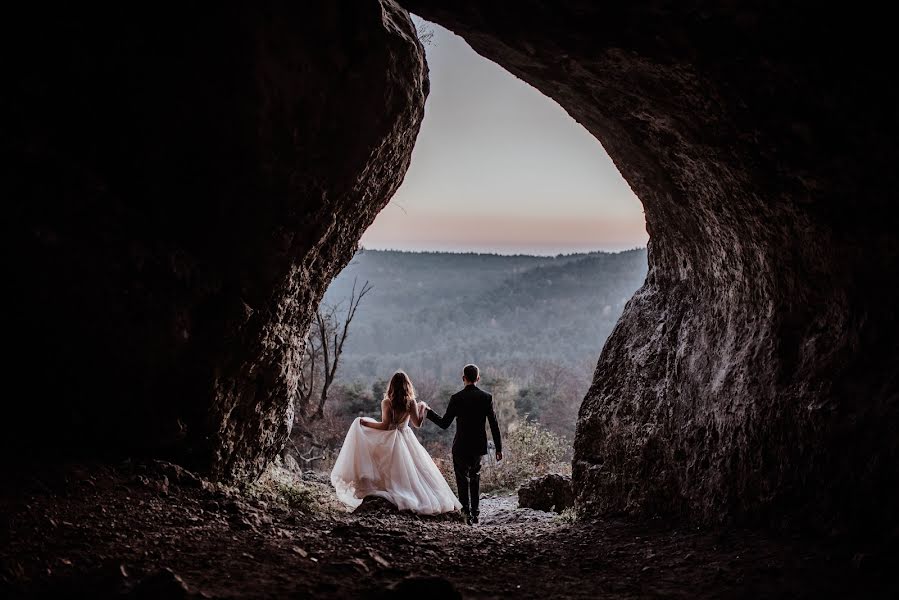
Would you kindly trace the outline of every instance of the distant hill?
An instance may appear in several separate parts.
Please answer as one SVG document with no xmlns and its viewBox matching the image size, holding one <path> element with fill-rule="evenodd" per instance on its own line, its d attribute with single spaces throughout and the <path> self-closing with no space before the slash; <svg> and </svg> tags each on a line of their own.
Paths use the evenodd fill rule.
<svg viewBox="0 0 899 600">
<path fill-rule="evenodd" d="M 426 376 L 457 383 L 459 370 L 465 362 L 475 362 L 496 372 L 515 372 L 541 361 L 577 364 L 594 362 L 630 296 L 641 286 L 648 270 L 645 248 L 617 253 L 602 252 L 551 257 L 480 254 L 424 253 L 367 250 L 358 254 L 329 287 L 324 302 L 334 304 L 348 298 L 354 281 L 369 281 L 374 289 L 364 298 L 351 328 L 338 378 L 345 381 L 383 379 L 399 367 L 416 377 Z"/>
</svg>

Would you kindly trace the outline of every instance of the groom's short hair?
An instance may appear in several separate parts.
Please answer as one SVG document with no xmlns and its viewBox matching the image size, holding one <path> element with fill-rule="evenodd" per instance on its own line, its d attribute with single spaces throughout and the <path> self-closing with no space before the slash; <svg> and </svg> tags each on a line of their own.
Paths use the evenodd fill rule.
<svg viewBox="0 0 899 600">
<path fill-rule="evenodd" d="M 479 368 L 473 364 L 469 364 L 464 367 L 463 371 L 463 375 L 467 381 L 471 383 L 475 383 L 478 379 L 479 375 Z"/>
</svg>

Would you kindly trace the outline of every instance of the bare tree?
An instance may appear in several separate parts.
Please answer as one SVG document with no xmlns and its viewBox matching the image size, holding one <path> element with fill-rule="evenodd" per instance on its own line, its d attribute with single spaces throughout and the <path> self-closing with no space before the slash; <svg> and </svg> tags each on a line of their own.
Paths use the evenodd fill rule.
<svg viewBox="0 0 899 600">
<path fill-rule="evenodd" d="M 551 360 L 538 360 L 532 367 L 532 383 L 540 383 L 549 389 L 558 390 L 572 375 L 570 369 Z"/>
<path fill-rule="evenodd" d="M 316 375 L 320 368 L 321 341 L 316 331 L 316 335 L 307 335 L 300 371 L 295 400 L 296 414 L 301 417 L 305 417 L 316 386 Z"/>
<path fill-rule="evenodd" d="M 437 399 L 440 389 L 440 382 L 438 378 L 431 374 L 422 374 L 416 378 L 415 385 L 416 394 L 419 400 L 430 404 Z"/>
<path fill-rule="evenodd" d="M 342 303 L 330 306 L 320 306 L 307 341 L 296 394 L 297 416 L 304 421 L 313 422 L 323 416 L 330 388 L 334 381 L 339 363 L 352 321 L 364 296 L 373 289 L 367 280 L 359 289 L 355 280 L 348 303 L 341 323 L 340 315 Z M 317 390 L 318 398 L 314 399 Z"/>
</svg>

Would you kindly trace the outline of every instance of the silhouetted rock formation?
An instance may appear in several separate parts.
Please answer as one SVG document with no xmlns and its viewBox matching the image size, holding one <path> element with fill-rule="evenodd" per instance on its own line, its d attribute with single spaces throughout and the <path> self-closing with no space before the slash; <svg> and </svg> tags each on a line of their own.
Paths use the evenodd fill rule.
<svg viewBox="0 0 899 600">
<path fill-rule="evenodd" d="M 351 258 L 361 234 L 401 183 L 421 121 L 428 83 L 421 47 L 408 15 L 394 3 L 345 1 L 311 5 L 279 2 L 139 11 L 131 6 L 34 8 L 32 13 L 9 15 L 16 28 L 4 89 L 4 163 L 13 173 L 5 178 L 7 217 L 17 228 L 11 281 L 14 329 L 10 345 L 17 359 L 8 371 L 28 386 L 2 421 L 4 442 L 29 453 L 44 446 L 106 450 L 162 449 L 221 479 L 256 473 L 282 446 L 293 418 L 291 404 L 303 336 L 327 283 Z"/>
<path fill-rule="evenodd" d="M 574 506 L 574 495 L 570 477 L 557 474 L 549 474 L 541 477 L 534 477 L 518 490 L 518 506 L 522 508 L 530 508 L 547 512 L 552 511 L 561 513 L 566 509 Z"/>
<path fill-rule="evenodd" d="M 644 205 L 650 237 L 649 274 L 605 346 L 579 419 L 573 482 L 587 513 L 684 514 L 710 521 L 737 519 L 812 525 L 827 530 L 871 524 L 889 529 L 897 524 L 899 388 L 897 377 L 897 235 L 897 89 L 883 78 L 893 71 L 892 33 L 867 11 L 794 2 L 747 6 L 715 1 L 694 3 L 545 1 L 453 2 L 446 0 L 407 0 L 405 7 L 462 35 L 476 50 L 554 99 L 601 141 Z"/>
<path fill-rule="evenodd" d="M 888 77 L 894 71 L 891 23 L 866 11 L 829 5 L 635 2 L 410 0 L 404 5 L 464 36 L 477 50 L 552 97 L 600 140 L 644 203 L 650 236 L 649 274 L 604 349 L 580 416 L 574 463 L 574 487 L 586 513 L 683 514 L 712 522 L 734 518 L 831 528 L 896 527 L 899 498 L 899 373 L 896 199 L 897 94 Z M 19 8 L 32 14 L 11 14 L 3 100 L 7 219 L 16 227 L 9 253 L 11 385 L 2 432 L 16 459 L 41 447 L 169 450 L 201 472 L 221 479 L 256 473 L 287 435 L 300 342 L 326 283 L 350 257 L 361 233 L 396 189 L 407 166 L 428 90 L 421 49 L 407 15 L 389 0 L 278 4 L 132 12 L 132 7 Z"/>
</svg>

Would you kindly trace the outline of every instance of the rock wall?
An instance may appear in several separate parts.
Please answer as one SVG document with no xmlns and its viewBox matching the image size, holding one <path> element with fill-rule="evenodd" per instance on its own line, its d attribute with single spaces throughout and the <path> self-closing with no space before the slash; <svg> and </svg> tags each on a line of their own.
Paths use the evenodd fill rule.
<svg viewBox="0 0 899 600">
<path fill-rule="evenodd" d="M 875 526 L 895 530 L 899 486 L 897 269 L 895 140 L 899 129 L 889 20 L 805 3 L 639 2 L 406 0 L 402 5 L 463 35 L 475 49 L 553 98 L 601 141 L 644 204 L 650 239 L 648 275 L 604 349 L 579 418 L 573 479 L 584 514 L 687 515 L 703 521 L 757 521 L 840 531 Z M 401 182 L 420 123 L 428 84 L 421 48 L 405 12 L 390 0 L 307 4 L 271 0 L 251 6 L 121 8 L 11 8 L 5 19 L 2 147 L 7 240 L 7 410 L 0 428 L 7 458 L 18 460 L 44 448 L 64 457 L 87 448 L 168 454 L 223 479 L 255 474 L 278 449 L 288 432 L 297 359 L 305 329 L 328 280 L 351 258 L 357 239 Z"/>
<path fill-rule="evenodd" d="M 9 12 L 4 39 L 3 150 L 6 218 L 15 226 L 7 255 L 11 309 L 7 334 L 13 354 L 8 411 L 1 423 L 6 457 L 17 460 L 47 449 L 58 459 L 86 450 L 165 453 L 222 479 L 253 475 L 281 448 L 291 426 L 297 362 L 309 321 L 328 282 L 353 255 L 359 237 L 401 183 L 421 121 L 429 84 L 422 50 L 407 13 L 391 1 L 300 3 L 274 0 L 250 4 L 159 6 L 17 8 Z"/>
<path fill-rule="evenodd" d="M 893 208 L 899 188 L 895 166 L 899 97 L 888 80 L 893 56 L 887 24 L 864 11 L 800 3 L 511 1 L 458 3 L 440 0 L 405 0 L 405 7 L 462 35 L 475 49 L 555 100 L 601 141 L 643 203 L 650 235 L 648 276 L 605 346 L 580 413 L 575 446 L 574 483 L 583 514 L 684 515 L 707 522 L 737 521 L 811 527 L 828 533 L 873 528 L 895 532 L 899 482 L 899 369 L 896 213 Z"/>
</svg>

